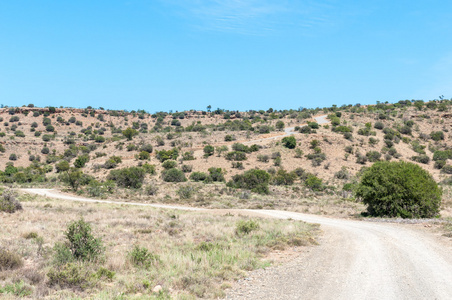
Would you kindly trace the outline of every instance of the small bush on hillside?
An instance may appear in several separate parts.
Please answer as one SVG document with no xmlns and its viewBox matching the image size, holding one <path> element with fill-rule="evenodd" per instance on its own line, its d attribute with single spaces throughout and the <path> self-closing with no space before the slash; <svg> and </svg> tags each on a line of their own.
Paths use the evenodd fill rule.
<svg viewBox="0 0 452 300">
<path fill-rule="evenodd" d="M 263 162 L 268 162 L 269 160 L 269 156 L 267 155 L 258 155 L 257 158 L 258 161 Z"/>
<path fill-rule="evenodd" d="M 123 133 L 124 137 L 126 137 L 129 141 L 133 139 L 133 137 L 139 134 L 136 130 L 129 127 L 123 131 L 122 130 L 122 135 Z"/>
<path fill-rule="evenodd" d="M 170 150 L 166 150 L 156 151 L 156 156 L 159 161 L 163 163 L 165 161 L 170 159 L 175 160 L 176 160 L 179 155 L 179 150 L 176 148 L 174 148 Z"/>
<path fill-rule="evenodd" d="M 56 163 L 56 169 L 58 173 L 63 172 L 69 170 L 70 166 L 68 162 L 65 160 L 60 161 L 57 165 Z"/>
<path fill-rule="evenodd" d="M 212 167 L 208 169 L 209 173 L 209 179 L 214 182 L 223 182 L 225 181 L 224 174 L 225 173 L 222 168 L 218 168 Z"/>
<path fill-rule="evenodd" d="M 187 180 L 184 173 L 179 169 L 175 168 L 170 168 L 172 169 L 169 169 L 162 171 L 162 179 L 166 182 L 183 182 Z"/>
<path fill-rule="evenodd" d="M 254 192 L 264 194 L 269 194 L 268 185 L 270 178 L 270 174 L 263 170 L 256 169 L 252 169 L 247 171 L 242 174 L 238 174 L 233 176 L 231 181 L 228 182 L 227 185 L 234 188 L 242 188 L 249 189 Z"/>
<path fill-rule="evenodd" d="M 194 193 L 196 190 L 193 186 L 189 185 L 185 185 L 187 186 L 181 186 L 176 192 L 178 196 L 182 199 L 187 199 L 191 198 Z"/>
<path fill-rule="evenodd" d="M 163 168 L 169 170 L 167 169 L 175 168 L 177 166 L 177 162 L 174 160 L 167 160 L 163 162 L 162 165 Z"/>
<path fill-rule="evenodd" d="M 292 185 L 297 177 L 297 174 L 294 172 L 289 172 L 285 171 L 287 170 L 279 169 L 273 179 L 273 184 L 276 185 Z"/>
<path fill-rule="evenodd" d="M 438 151 L 434 151 L 433 160 L 435 161 L 442 160 L 444 161 L 448 159 L 452 159 L 452 150 L 447 150 L 443 151 L 437 150 Z"/>
<path fill-rule="evenodd" d="M 153 148 L 151 144 L 144 144 L 144 145 L 140 147 L 140 151 L 144 151 L 150 153 L 154 152 L 153 151 Z M 132 148 L 137 148 L 133 146 L 135 145 L 130 144 L 129 146 L 128 144 L 127 150 L 130 151 L 135 150 Z M 131 150 L 128 149 L 130 148 Z"/>
<path fill-rule="evenodd" d="M 12 191 L 10 190 L 5 190 L 7 191 L 3 191 L 3 193 L 0 197 L 0 212 L 14 213 L 15 212 L 23 209 L 21 204 L 15 197 Z"/>
<path fill-rule="evenodd" d="M 380 160 L 381 154 L 380 152 L 376 151 L 370 151 L 366 153 L 366 156 L 370 162 L 375 162 L 379 160 Z"/>
<path fill-rule="evenodd" d="M 340 179 L 347 179 L 351 176 L 350 175 L 346 168 L 344 167 L 342 167 L 340 171 L 336 172 L 334 175 L 335 178 Z"/>
<path fill-rule="evenodd" d="M 232 161 L 242 161 L 247 159 L 245 152 L 235 151 L 231 151 L 233 152 L 228 152 L 225 156 L 226 159 Z"/>
<path fill-rule="evenodd" d="M 304 126 L 300 128 L 299 131 L 301 133 L 309 134 L 313 131 L 311 127 L 307 126 Z"/>
<path fill-rule="evenodd" d="M 430 159 L 427 155 L 417 155 L 419 156 L 415 156 L 411 157 L 412 160 L 420 163 L 427 164 L 429 163 Z"/>
<path fill-rule="evenodd" d="M 282 139 L 282 143 L 284 147 L 291 149 L 294 149 L 296 146 L 296 141 L 295 137 L 291 136 L 287 137 L 285 137 Z"/>
<path fill-rule="evenodd" d="M 400 161 L 402 162 L 377 162 L 371 167 L 364 171 L 356 192 L 356 196 L 362 199 L 364 203 L 368 205 L 367 209 L 370 214 L 376 216 L 402 217 L 405 218 L 423 218 L 434 217 L 439 213 L 442 191 L 429 173 L 417 165 L 412 163 Z"/>
<path fill-rule="evenodd" d="M 444 139 L 444 133 L 441 131 L 435 131 L 430 133 L 430 138 L 435 141 L 445 140 Z"/>
<path fill-rule="evenodd" d="M 452 174 L 452 166 L 450 165 L 444 165 L 441 170 L 442 173 L 448 174 Z"/>
<path fill-rule="evenodd" d="M 185 164 L 181 166 L 181 170 L 185 173 L 189 173 L 192 172 L 193 168 L 193 166 L 191 165 L 185 165 Z"/>
<path fill-rule="evenodd" d="M 203 149 L 204 153 L 207 158 L 207 156 L 211 156 L 213 155 L 215 150 L 213 146 L 209 145 L 206 145 Z"/>
<path fill-rule="evenodd" d="M 79 168 L 83 168 L 89 160 L 89 155 L 85 154 L 83 154 L 76 159 L 74 163 L 74 167 Z"/>
<path fill-rule="evenodd" d="M 128 188 L 140 188 L 142 185 L 146 174 L 144 168 L 134 167 L 125 168 L 116 170 L 111 170 L 109 175 L 107 176 L 107 180 L 111 180 L 115 181 L 118 186 Z"/>
<path fill-rule="evenodd" d="M 149 152 L 145 151 L 141 151 L 137 156 L 138 159 L 141 160 L 149 160 L 150 156 Z"/>
<path fill-rule="evenodd" d="M 203 181 L 207 179 L 209 175 L 207 173 L 203 172 L 194 172 L 190 174 L 190 180 L 197 182 Z"/>
<path fill-rule="evenodd" d="M 384 128 L 384 124 L 382 122 L 378 121 L 374 124 L 374 128 L 377 129 L 382 130 Z"/>
<path fill-rule="evenodd" d="M 0 248 L 0 271 L 4 271 L 9 270 L 16 269 L 22 266 L 23 265 L 23 261 L 21 257 L 16 253 L 7 250 L 2 248 Z"/>
<path fill-rule="evenodd" d="M 321 191 L 323 188 L 323 184 L 322 179 L 319 178 L 314 175 L 310 174 L 305 181 L 305 186 L 314 191 Z"/>
</svg>

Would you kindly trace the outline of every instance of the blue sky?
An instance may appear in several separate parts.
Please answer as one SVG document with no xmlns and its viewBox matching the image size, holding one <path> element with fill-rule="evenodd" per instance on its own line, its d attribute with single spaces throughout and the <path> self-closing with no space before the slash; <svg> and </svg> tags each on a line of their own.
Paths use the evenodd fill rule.
<svg viewBox="0 0 452 300">
<path fill-rule="evenodd" d="M 452 1 L 384 0 L 355 1 L 345 0 L 294 1 L 290 0 L 148 0 L 111 1 L 95 0 L 62 1 L 10 0 L 0 2 L 0 104 L 16 106 L 32 103 L 38 106 L 102 107 L 112 109 L 158 111 L 204 109 L 209 105 L 232 110 L 267 109 L 291 109 L 360 103 L 393 102 L 406 99 L 437 99 L 439 95 L 452 98 Z"/>
</svg>

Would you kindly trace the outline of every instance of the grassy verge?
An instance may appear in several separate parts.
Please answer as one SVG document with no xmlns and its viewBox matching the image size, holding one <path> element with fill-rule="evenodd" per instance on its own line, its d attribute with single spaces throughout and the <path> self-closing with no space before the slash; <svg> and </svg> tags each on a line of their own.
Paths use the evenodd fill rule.
<svg viewBox="0 0 452 300">
<path fill-rule="evenodd" d="M 20 255 L 24 263 L 18 268 L 6 269 L 0 272 L 0 296 L 13 298 L 28 295 L 40 298 L 138 299 L 142 298 L 177 299 L 215 298 L 224 296 L 224 290 L 230 283 L 244 275 L 245 271 L 266 266 L 272 263 L 265 259 L 267 254 L 276 249 L 280 250 L 290 246 L 303 246 L 315 243 L 317 226 L 298 221 L 254 218 L 227 213 L 214 214 L 174 211 L 115 205 L 67 202 L 35 196 L 23 195 L 20 199 L 24 209 L 13 214 L 2 213 L 2 229 L 0 233 L 0 244 L 6 250 Z M 64 251 L 55 251 L 55 245 L 67 243 L 64 233 L 69 223 L 82 218 L 91 225 L 94 235 L 101 238 L 105 251 L 100 259 L 93 261 L 79 261 L 64 257 Z"/>
</svg>

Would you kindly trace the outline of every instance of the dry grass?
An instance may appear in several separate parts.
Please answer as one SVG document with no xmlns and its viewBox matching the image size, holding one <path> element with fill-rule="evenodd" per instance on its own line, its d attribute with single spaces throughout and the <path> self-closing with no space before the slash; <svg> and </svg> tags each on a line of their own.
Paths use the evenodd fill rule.
<svg viewBox="0 0 452 300">
<path fill-rule="evenodd" d="M 2 214 L 2 230 L 0 234 L 0 244 L 10 251 L 19 255 L 25 262 L 22 268 L 0 273 L 0 287 L 16 285 L 21 282 L 38 298 L 75 298 L 115 299 L 150 297 L 163 299 L 170 296 L 181 299 L 204 298 L 214 298 L 224 296 L 223 290 L 233 281 L 243 276 L 245 271 L 265 266 L 272 263 L 264 258 L 275 249 L 283 249 L 289 246 L 296 247 L 315 243 L 314 237 L 318 227 L 297 221 L 287 220 L 258 219 L 229 213 L 211 214 L 161 210 L 115 205 L 66 202 L 34 196 L 24 195 L 20 197 L 24 210 L 12 215 Z M 50 284 L 48 274 L 58 268 L 52 262 L 54 254 L 52 249 L 56 242 L 64 242 L 63 232 L 69 222 L 82 217 L 92 225 L 95 235 L 101 237 L 106 248 L 105 261 L 94 263 L 78 263 L 77 267 L 86 280 L 84 285 L 76 285 L 64 288 L 54 284 Z M 142 267 L 136 266 L 131 262 L 129 254 L 136 245 L 148 250 L 156 259 Z M 236 232 L 238 222 L 249 220 L 258 224 L 258 228 L 247 234 Z M 161 293 L 153 293 L 152 289 L 160 284 L 163 289 Z M 108 276 L 109 272 L 115 272 L 111 280 Z"/>
</svg>

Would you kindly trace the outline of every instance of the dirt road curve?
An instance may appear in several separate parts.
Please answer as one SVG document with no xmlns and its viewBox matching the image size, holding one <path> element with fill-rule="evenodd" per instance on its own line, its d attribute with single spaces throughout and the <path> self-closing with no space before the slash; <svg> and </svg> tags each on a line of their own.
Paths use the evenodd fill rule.
<svg viewBox="0 0 452 300">
<path fill-rule="evenodd" d="M 452 299 L 452 246 L 432 235 L 405 225 L 336 219 L 290 212 L 267 210 L 242 210 L 246 212 L 284 219 L 288 218 L 321 224 L 325 233 L 322 237 L 319 246 L 311 248 L 295 261 L 277 267 L 251 272 L 249 281 L 243 281 L 228 292 L 227 299 L 432 299 Z M 66 200 L 92 202 L 119 203 L 114 201 L 95 200 L 61 194 L 52 190 L 38 189 L 23 189 L 22 191 Z M 118 204 L 137 205 L 189 210 L 208 211 L 203 209 L 173 206 L 123 202 Z"/>
</svg>

